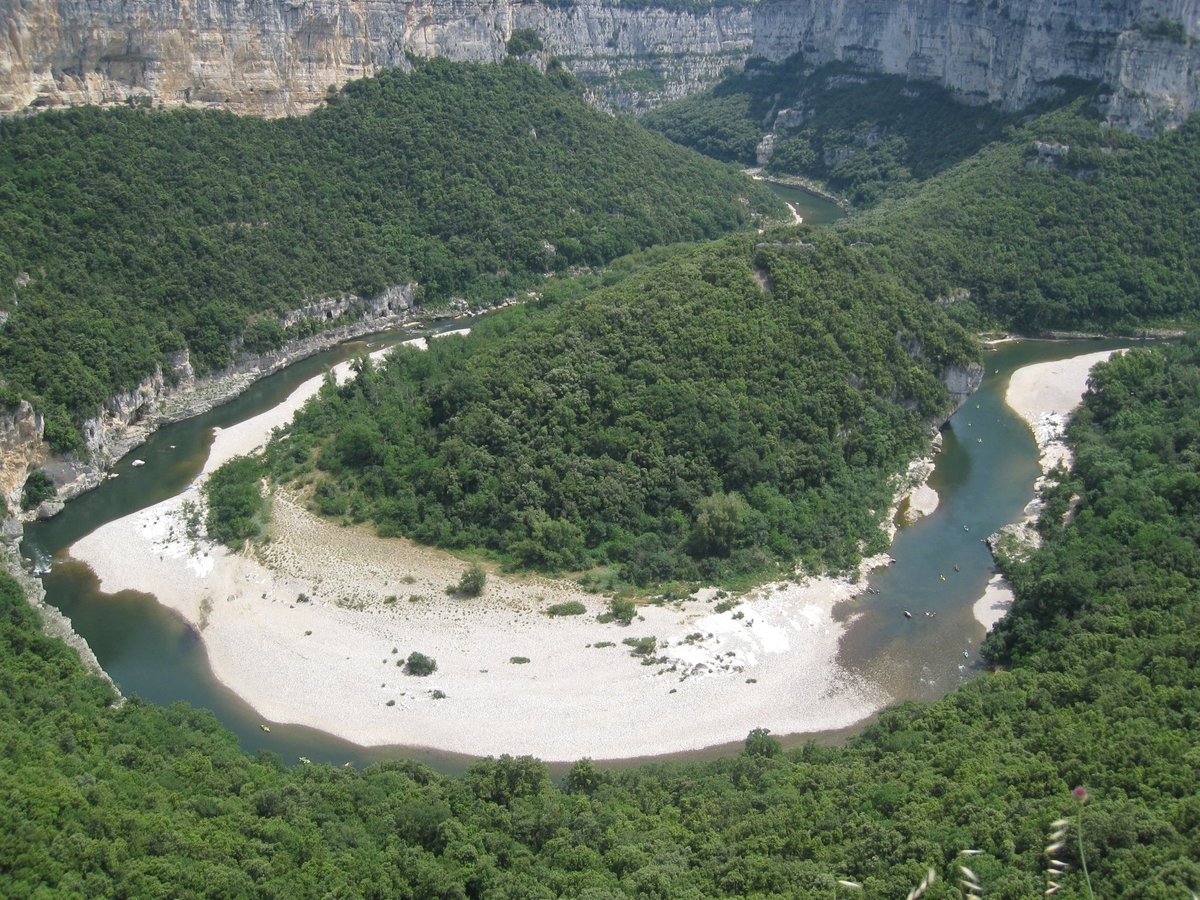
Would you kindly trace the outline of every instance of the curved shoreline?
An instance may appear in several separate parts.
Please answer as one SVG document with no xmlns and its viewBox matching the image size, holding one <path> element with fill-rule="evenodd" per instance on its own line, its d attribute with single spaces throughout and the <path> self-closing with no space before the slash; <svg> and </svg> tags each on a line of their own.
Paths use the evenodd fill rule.
<svg viewBox="0 0 1200 900">
<path fill-rule="evenodd" d="M 213 675 L 270 721 L 307 725 L 363 746 L 408 745 L 473 755 L 528 753 L 553 761 L 653 756 L 740 741 L 756 726 L 786 735 L 836 730 L 865 719 L 890 701 L 885 692 L 837 664 L 838 645 L 848 624 L 835 621 L 832 608 L 864 589 L 866 582 L 826 577 L 763 585 L 720 613 L 714 590 L 679 603 L 643 607 L 630 627 L 596 622 L 606 603 L 569 582 L 491 573 L 483 598 L 459 601 L 445 596 L 445 587 L 459 578 L 465 564 L 448 553 L 318 519 L 281 494 L 275 498 L 271 542 L 247 553 L 234 553 L 188 534 L 186 503 L 198 496 L 193 485 L 178 496 L 102 527 L 73 545 L 69 553 L 92 568 L 106 593 L 133 590 L 149 593 L 192 625 L 204 641 Z M 321 385 L 317 376 L 263 415 L 218 432 L 199 480 L 230 456 L 253 451 Z M 439 671 L 427 678 L 406 677 L 398 665 L 414 649 L 437 659 Z M 643 665 L 623 640 L 655 636 L 654 665 Z M 586 615 L 555 618 L 544 615 L 548 605 L 569 600 L 584 604 Z M 919 488 L 930 467 L 921 464 L 903 489 Z M 887 562 L 886 556 L 864 562 L 864 569 Z"/>
<path fill-rule="evenodd" d="M 1006 405 L 1025 421 L 1032 432 L 1039 451 L 1042 474 L 1034 484 L 1035 496 L 1026 507 L 1024 519 L 1003 528 L 999 535 L 1011 535 L 1024 546 L 1036 546 L 1037 534 L 1034 530 L 1041 508 L 1041 493 L 1052 474 L 1060 465 L 1069 468 L 1071 464 L 1071 452 L 1065 442 L 1065 430 L 1070 417 L 1082 402 L 1092 367 L 1124 349 L 1116 349 L 1085 354 L 1065 359 L 1027 365 L 1013 372 L 1005 395 Z M 1002 574 L 996 573 L 973 608 L 975 619 L 989 631 L 1006 613 L 1014 598 L 1012 587 Z M 995 552 L 998 537 L 994 535 L 988 542 Z"/>
</svg>

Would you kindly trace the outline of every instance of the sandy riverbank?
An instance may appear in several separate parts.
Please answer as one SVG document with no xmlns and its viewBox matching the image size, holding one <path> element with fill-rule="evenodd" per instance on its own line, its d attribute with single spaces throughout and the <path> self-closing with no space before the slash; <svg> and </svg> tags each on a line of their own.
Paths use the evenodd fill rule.
<svg viewBox="0 0 1200 900">
<path fill-rule="evenodd" d="M 1026 422 L 1033 433 L 1039 450 L 1042 475 L 1034 485 L 1039 495 L 1050 473 L 1061 465 L 1067 467 L 1071 466 L 1071 453 L 1065 442 L 1065 429 L 1071 415 L 1082 401 L 1091 369 L 1098 363 L 1123 350 L 1108 350 L 1023 367 L 1012 374 L 1005 396 L 1005 403 Z M 1013 599 L 1011 586 L 1003 576 L 995 575 L 989 583 L 983 595 L 974 606 L 974 616 L 988 630 L 1005 614 Z M 1038 496 L 1026 507 L 1024 520 L 1009 527 L 1019 537 L 1031 542 L 1037 537 L 1032 529 L 1042 506 Z"/>
<path fill-rule="evenodd" d="M 271 541 L 258 550 L 235 554 L 188 535 L 187 506 L 200 498 L 194 486 L 177 497 L 102 527 L 73 546 L 71 555 L 92 567 L 106 592 L 136 590 L 151 593 L 200 631 L 215 676 L 271 721 L 306 724 L 363 745 L 410 744 L 469 754 L 530 753 L 551 760 L 655 755 L 737 741 L 760 725 L 781 734 L 841 729 L 865 718 L 889 702 L 885 692 L 837 665 L 838 644 L 848 624 L 835 621 L 832 608 L 860 590 L 845 579 L 821 578 L 762 586 L 726 609 L 711 590 L 683 602 L 645 608 L 629 628 L 595 621 L 606 601 L 563 581 L 491 574 L 483 598 L 461 601 L 445 596 L 446 586 L 457 581 L 466 565 L 449 554 L 316 518 L 284 496 L 275 497 Z M 265 414 L 217 433 L 205 474 L 233 455 L 253 451 L 321 386 L 316 377 Z M 414 649 L 438 660 L 438 671 L 425 679 L 406 675 L 397 664 Z M 655 636 L 653 665 L 643 665 L 623 640 Z M 551 618 L 545 608 L 569 600 L 584 603 L 585 615 Z"/>
</svg>

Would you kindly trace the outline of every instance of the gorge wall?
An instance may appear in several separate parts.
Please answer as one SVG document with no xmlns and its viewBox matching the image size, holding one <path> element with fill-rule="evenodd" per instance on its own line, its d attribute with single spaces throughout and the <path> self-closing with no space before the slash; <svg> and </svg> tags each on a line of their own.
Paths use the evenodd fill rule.
<svg viewBox="0 0 1200 900">
<path fill-rule="evenodd" d="M 595 86 L 599 105 L 632 107 L 639 103 L 662 103 L 717 81 L 723 69 L 746 59 L 752 42 L 750 8 L 719 7 L 697 14 L 651 8 L 633 9 L 597 0 L 551 6 L 510 0 L 130 0 L 121 3 L 78 0 L 0 0 L 0 112 L 83 103 L 119 103 L 143 97 L 168 105 L 204 105 L 264 116 L 305 112 L 322 101 L 329 86 L 370 75 L 383 68 L 408 66 L 407 55 L 493 62 L 506 57 L 506 43 L 516 29 L 535 28 L 544 44 L 543 59 L 556 55 L 584 82 Z"/>
<path fill-rule="evenodd" d="M 801 50 L 815 63 L 844 60 L 889 73 L 942 82 L 970 100 L 998 102 L 1015 109 L 1045 94 L 1060 76 L 1102 81 L 1112 88 L 1101 104 L 1113 122 L 1141 133 L 1176 124 L 1200 106 L 1200 0 L 761 0 L 691 12 L 644 5 L 634 8 L 609 0 L 562 0 L 553 4 L 512 0 L 122 0 L 0 0 L 0 112 L 84 103 L 119 103 L 143 97 L 167 105 L 202 105 L 261 115 L 300 114 L 322 101 L 328 87 L 407 63 L 408 54 L 492 62 L 501 59 L 513 30 L 533 28 L 545 44 L 540 59 L 556 56 L 587 85 L 600 106 L 631 109 L 652 106 L 707 86 L 752 54 L 779 59 Z"/>
<path fill-rule="evenodd" d="M 998 103 L 1011 110 L 1022 107 L 1053 92 L 1055 79 L 1074 78 L 1104 83 L 1109 90 L 1098 99 L 1101 110 L 1116 125 L 1142 134 L 1177 125 L 1200 108 L 1200 2 L 1194 0 L 859 0 L 766 0 L 755 9 L 753 53 L 777 61 L 800 51 L 814 64 L 843 60 L 876 71 L 939 82 L 969 101 Z"/>
</svg>

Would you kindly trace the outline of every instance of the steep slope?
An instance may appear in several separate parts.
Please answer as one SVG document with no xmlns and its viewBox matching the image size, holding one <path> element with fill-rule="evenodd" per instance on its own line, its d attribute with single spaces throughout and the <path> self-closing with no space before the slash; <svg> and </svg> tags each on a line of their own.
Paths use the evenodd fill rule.
<svg viewBox="0 0 1200 900">
<path fill-rule="evenodd" d="M 885 269 L 897 273 L 977 325 L 992 322 L 1026 331 L 1049 329 L 1123 329 L 1195 319 L 1200 311 L 1200 259 L 1194 251 L 1200 241 L 1200 116 L 1159 139 L 1143 140 L 1108 128 L 1081 114 L 1077 106 L 1036 118 L 970 159 L 932 179 L 909 197 L 888 202 L 841 225 L 846 239 L 864 244 Z M 972 308 L 982 310 L 983 318 L 972 319 Z"/>
<path fill-rule="evenodd" d="M 82 109 L 6 124 L 0 145 L 0 307 L 7 319 L 0 331 L 0 364 L 10 400 L 26 395 L 45 414 L 47 435 L 59 447 L 79 446 L 78 425 L 117 392 L 133 389 L 159 365 L 167 372 L 186 348 L 196 371 L 220 369 L 242 348 L 260 353 L 343 317 L 465 295 L 474 303 L 495 302 L 552 270 L 603 262 L 647 244 L 711 237 L 749 224 L 756 209 L 783 209 L 777 200 L 736 172 L 665 142 L 635 124 L 598 113 L 579 99 L 569 76 L 543 76 L 522 63 L 482 66 L 433 60 L 412 71 L 358 82 L 327 108 L 302 119 L 265 121 L 210 112 Z"/>
<path fill-rule="evenodd" d="M 179 4 L 155 0 L 97 4 L 73 0 L 4 0 L 0 50 L 0 112 L 84 102 L 117 103 L 139 96 L 170 105 L 195 104 L 266 115 L 308 111 L 321 101 L 327 87 L 406 63 L 409 55 L 489 62 L 502 59 L 514 31 L 535 29 L 548 55 L 560 56 L 572 72 L 594 85 L 601 103 L 628 108 L 663 102 L 710 86 L 729 65 L 740 65 L 751 54 L 779 61 L 801 50 L 818 63 L 849 62 L 877 71 L 939 83 L 973 101 L 998 102 L 1013 110 L 1047 94 L 1063 76 L 1104 83 L 1112 89 L 1101 106 L 1110 120 L 1139 133 L 1177 124 L 1200 106 L 1200 8 L 1194 0 L 1021 0 L 1001 3 L 978 0 L 846 0 L 834 3 L 799 0 L 700 2 L 673 0 L 526 2 L 511 0 L 383 0 L 367 4 L 349 0 L 260 0 L 250 3 L 216 0 Z"/>
<path fill-rule="evenodd" d="M 616 3 L 605 0 L 535 3 L 506 0 L 393 0 L 365 3 L 355 0 L 259 0 L 251 3 L 217 0 L 183 4 L 151 0 L 115 4 L 49 0 L 28 3 L 0 2 L 0 112 L 84 103 L 118 104 L 132 98 L 148 98 L 169 105 L 196 105 L 267 116 L 305 112 L 320 104 L 329 88 L 394 67 L 409 67 L 411 58 L 445 57 L 461 61 L 492 62 L 503 60 L 514 32 L 536 29 L 546 51 L 536 57 L 558 56 L 578 77 L 595 86 L 595 97 L 603 106 L 632 108 L 641 102 L 669 100 L 713 83 L 727 66 L 743 62 L 751 47 L 751 2 L 687 3 Z"/>
</svg>

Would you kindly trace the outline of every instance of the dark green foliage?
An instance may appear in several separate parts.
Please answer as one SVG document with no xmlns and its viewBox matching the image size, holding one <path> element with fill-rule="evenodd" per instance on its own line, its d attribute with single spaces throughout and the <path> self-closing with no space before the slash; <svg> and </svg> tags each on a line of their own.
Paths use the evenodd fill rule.
<svg viewBox="0 0 1200 900">
<path fill-rule="evenodd" d="M 518 56 L 543 49 L 543 43 L 536 29 L 530 28 L 514 29 L 506 45 L 506 50 L 509 55 Z"/>
<path fill-rule="evenodd" d="M 466 597 L 477 597 L 481 595 L 486 584 L 487 573 L 479 563 L 472 563 L 464 573 L 457 584 L 448 589 L 448 593 Z"/>
<path fill-rule="evenodd" d="M 799 54 L 777 64 L 751 58 L 743 72 L 729 77 L 709 91 L 685 98 L 646 115 L 641 121 L 677 142 L 718 159 L 754 166 L 758 144 L 781 110 L 792 110 L 776 130 L 776 144 L 766 172 L 774 174 L 796 174 L 817 178 L 857 205 L 869 204 L 940 172 L 999 138 L 1013 117 L 988 106 L 968 106 L 956 101 L 949 91 L 934 84 L 863 71 L 841 64 L 810 68 Z"/>
<path fill-rule="evenodd" d="M 620 597 L 614 597 L 610 599 L 608 613 L 601 616 L 600 620 L 614 621 L 626 626 L 630 624 L 636 615 L 636 606 L 631 599 Z"/>
<path fill-rule="evenodd" d="M 584 604 L 578 601 L 567 601 L 561 603 L 553 604 L 547 608 L 546 612 L 548 616 L 555 617 L 572 616 L 584 614 L 586 611 Z"/>
<path fill-rule="evenodd" d="M 209 507 L 205 522 L 209 537 L 231 547 L 238 548 L 247 540 L 261 537 L 265 532 L 267 509 L 267 501 L 259 487 L 263 471 L 259 458 L 242 456 L 232 459 L 216 469 L 202 487 Z"/>
<path fill-rule="evenodd" d="M 414 651 L 405 659 L 404 668 L 407 675 L 423 677 L 433 674 L 437 668 L 436 660 L 422 653 Z"/>
<path fill-rule="evenodd" d="M 1138 324 L 1195 318 L 1200 299 L 1200 155 L 1200 116 L 1157 140 L 1141 140 L 1085 117 L 1079 105 L 1035 119 L 973 158 L 932 180 L 907 200 L 890 203 L 838 225 L 848 240 L 868 243 L 883 267 L 909 279 L 930 297 L 947 297 L 963 287 L 988 319 L 1025 331 L 1053 328 L 1134 329 Z M 1037 150 L 1034 142 L 1070 147 L 1061 157 Z"/>
<path fill-rule="evenodd" d="M 512 564 L 556 570 L 615 564 L 626 581 L 637 585 L 767 571 L 802 557 L 816 567 L 848 568 L 859 559 L 860 541 L 878 534 L 873 510 L 887 509 L 893 474 L 925 443 L 927 424 L 947 411 L 948 397 L 939 379 L 945 367 L 973 359 L 974 342 L 939 311 L 866 266 L 863 254 L 816 232 L 783 230 L 756 244 L 750 236 L 677 253 L 669 261 L 592 295 L 491 318 L 466 339 L 436 341 L 427 352 L 404 349 L 342 388 L 326 388 L 269 450 L 276 479 L 306 479 L 313 464 L 326 473 L 316 486 L 316 506 L 360 511 L 384 532 L 456 548 L 489 548 Z"/>
<path fill-rule="evenodd" d="M 980 853 L 968 861 L 989 899 L 1024 900 L 1044 894 L 1044 840 L 1051 821 L 1079 810 L 1070 789 L 1083 784 L 1090 791 L 1084 847 L 1097 897 L 1185 898 L 1200 890 L 1200 806 L 1196 792 L 1200 624 L 1200 346 L 1136 352 L 1097 371 L 1094 389 L 1071 427 L 1078 468 L 1051 499 L 1043 527 L 1045 546 L 1026 563 L 1008 568 L 1019 597 L 986 647 L 1006 669 L 977 679 L 936 703 L 901 705 L 843 748 L 810 744 L 784 753 L 765 729 L 751 731 L 741 754 L 706 762 L 603 769 L 586 759 L 574 764 L 556 789 L 543 763 L 508 757 L 478 761 L 460 778 L 444 778 L 413 762 L 383 762 L 360 773 L 327 766 L 284 767 L 271 753 L 248 758 L 210 715 L 178 705 L 162 710 L 133 700 L 114 711 L 111 691 L 81 669 L 72 651 L 40 634 L 35 615 L 9 576 L 0 579 L 0 893 L 14 898 L 45 893 L 47 885 L 87 896 L 203 895 L 460 897 L 489 896 L 830 897 L 837 877 L 862 883 L 864 898 L 903 898 L 932 866 L 941 877 L 927 897 L 957 898 L 957 853 L 970 847 Z M 1068 865 L 1062 896 L 1084 896 L 1077 849 L 1072 841 L 1059 854 Z M 1074 493 L 1081 505 L 1070 525 L 1060 524 Z"/>
<path fill-rule="evenodd" d="M 44 501 L 52 499 L 57 495 L 57 491 L 52 481 L 42 469 L 35 469 L 27 476 L 23 490 L 21 502 L 22 509 L 27 510 L 35 509 Z"/>
<path fill-rule="evenodd" d="M 614 119 L 588 107 L 561 74 L 546 78 L 519 62 L 484 67 L 429 59 L 408 74 L 393 72 L 351 84 L 327 106 L 305 117 L 265 121 L 210 112 L 83 108 L 3 122 L 0 136 L 0 303 L 12 313 L 0 335 L 0 366 L 9 392 L 32 398 L 46 418 L 46 436 L 57 449 L 82 449 L 75 426 L 117 391 L 132 388 L 172 351 L 190 348 L 194 366 L 201 372 L 224 367 L 241 348 L 259 353 L 325 325 L 304 320 L 285 335 L 277 318 L 310 298 L 348 293 L 371 299 L 388 286 L 419 281 L 421 300 L 437 302 L 464 293 L 476 304 L 502 299 L 551 270 L 603 262 L 649 244 L 711 237 L 749 224 L 751 209 L 783 210 L 776 200 L 735 173 L 670 145 L 631 121 Z M 13 288 L 23 273 L 30 283 Z"/>
<path fill-rule="evenodd" d="M 1188 41 L 1187 27 L 1182 21 L 1159 18 L 1152 21 L 1140 20 L 1136 23 L 1136 27 L 1142 34 L 1152 38 L 1161 38 L 1177 44 L 1186 45 Z"/>
</svg>

